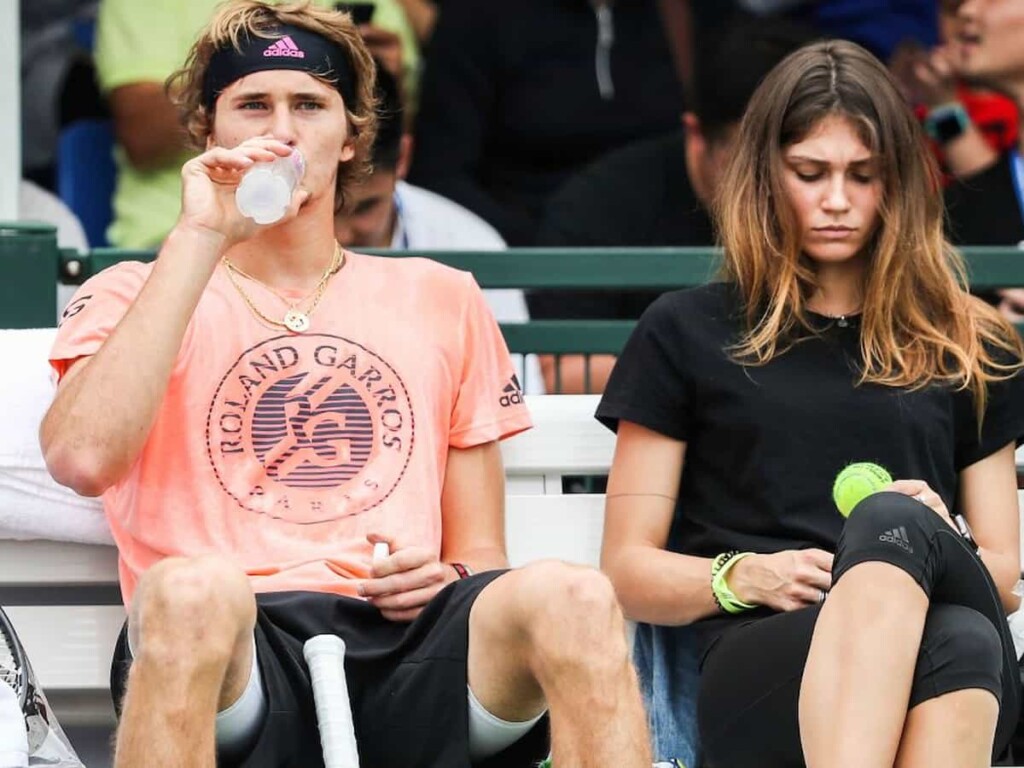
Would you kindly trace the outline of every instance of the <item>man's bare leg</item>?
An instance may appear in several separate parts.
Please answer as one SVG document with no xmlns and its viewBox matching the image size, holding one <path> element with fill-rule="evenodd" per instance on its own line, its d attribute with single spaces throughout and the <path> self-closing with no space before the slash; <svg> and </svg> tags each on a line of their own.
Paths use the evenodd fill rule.
<svg viewBox="0 0 1024 768">
<path fill-rule="evenodd" d="M 553 761 L 556 768 L 586 768 L 604 766 L 651 768 L 651 755 L 644 711 L 627 643 L 625 624 L 611 582 L 596 570 L 554 562 L 541 562 L 507 573 L 488 585 L 476 600 L 470 616 L 468 675 L 471 689 L 484 708 L 497 717 L 509 721 L 526 721 L 549 707 L 552 732 Z"/>
<path fill-rule="evenodd" d="M 212 768 L 215 764 L 215 714 L 238 700 L 248 681 L 251 668 L 256 606 L 246 574 L 217 557 L 166 559 L 144 574 L 134 597 L 130 619 L 135 657 L 130 672 L 117 736 L 115 768 L 142 768 L 149 765 L 164 768 Z"/>
</svg>

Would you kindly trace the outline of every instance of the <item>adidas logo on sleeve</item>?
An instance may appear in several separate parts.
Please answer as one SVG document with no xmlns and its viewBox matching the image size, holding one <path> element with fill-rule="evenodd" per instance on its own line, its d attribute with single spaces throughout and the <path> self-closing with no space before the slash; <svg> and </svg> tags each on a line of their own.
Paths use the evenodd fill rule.
<svg viewBox="0 0 1024 768">
<path fill-rule="evenodd" d="M 263 53 L 263 57 L 280 57 L 305 58 L 305 52 L 300 49 L 295 43 L 290 36 L 285 36 L 266 48 Z"/>
<path fill-rule="evenodd" d="M 502 407 L 510 407 L 514 405 L 519 405 L 523 403 L 523 395 L 521 386 L 516 375 L 513 375 L 506 386 L 502 390 L 503 394 L 500 398 L 499 402 Z"/>
<path fill-rule="evenodd" d="M 909 553 L 913 554 L 913 549 L 909 541 L 905 527 L 902 526 L 889 530 L 879 536 L 879 541 L 886 543 L 894 544 L 900 547 Z"/>
</svg>

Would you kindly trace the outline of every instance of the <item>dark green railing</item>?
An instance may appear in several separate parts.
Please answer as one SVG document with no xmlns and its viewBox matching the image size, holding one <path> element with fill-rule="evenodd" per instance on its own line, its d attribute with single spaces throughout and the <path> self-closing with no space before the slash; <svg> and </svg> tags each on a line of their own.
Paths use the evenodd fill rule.
<svg viewBox="0 0 1024 768">
<path fill-rule="evenodd" d="M 440 251 L 417 253 L 473 273 L 480 285 L 486 288 L 556 289 L 571 288 L 600 289 L 669 289 L 702 284 L 715 274 L 718 253 L 712 248 L 662 248 L 654 249 L 518 249 L 484 253 Z M 78 283 L 114 263 L 129 259 L 148 261 L 154 257 L 154 252 L 98 249 L 84 255 L 57 249 L 54 229 L 48 225 L 0 223 L 0 327 L 36 327 L 53 325 L 56 314 L 55 282 Z M 503 324 L 502 328 L 512 352 L 551 354 L 582 353 L 618 353 L 635 322 L 631 320 L 539 320 L 521 324 Z M 1024 252 L 1015 248 L 973 247 L 965 249 L 971 285 L 978 289 L 1024 285 Z M 410 254 L 371 251 L 403 258 Z"/>
</svg>

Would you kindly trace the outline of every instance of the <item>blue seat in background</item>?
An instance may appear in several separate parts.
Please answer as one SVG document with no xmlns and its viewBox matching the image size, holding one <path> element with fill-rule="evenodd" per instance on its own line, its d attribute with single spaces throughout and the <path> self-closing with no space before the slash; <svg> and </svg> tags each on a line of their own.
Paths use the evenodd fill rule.
<svg viewBox="0 0 1024 768">
<path fill-rule="evenodd" d="M 91 248 L 108 246 L 106 231 L 112 219 L 112 203 L 115 186 L 116 172 L 113 154 L 115 140 L 111 121 L 104 119 L 85 119 L 72 122 L 62 129 L 58 141 L 57 166 L 57 194 L 79 218 L 84 228 Z"/>
</svg>

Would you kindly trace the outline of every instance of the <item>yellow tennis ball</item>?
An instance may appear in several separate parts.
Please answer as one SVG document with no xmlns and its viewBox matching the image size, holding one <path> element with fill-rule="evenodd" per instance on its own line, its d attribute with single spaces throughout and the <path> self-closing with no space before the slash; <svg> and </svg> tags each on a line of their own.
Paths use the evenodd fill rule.
<svg viewBox="0 0 1024 768">
<path fill-rule="evenodd" d="M 844 517 L 848 517 L 855 506 L 866 497 L 881 490 L 893 482 L 892 478 L 888 471 L 879 465 L 869 462 L 858 462 L 847 466 L 836 477 L 833 487 L 833 499 L 839 511 Z"/>
</svg>

